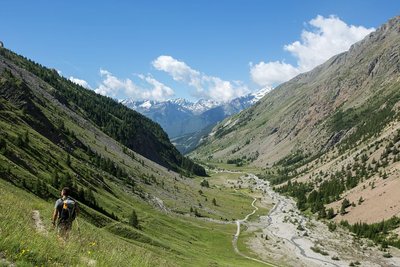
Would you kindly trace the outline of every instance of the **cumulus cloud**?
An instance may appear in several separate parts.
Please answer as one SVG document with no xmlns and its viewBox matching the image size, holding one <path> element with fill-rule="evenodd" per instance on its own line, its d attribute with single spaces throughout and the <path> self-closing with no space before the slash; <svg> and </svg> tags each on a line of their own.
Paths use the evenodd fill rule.
<svg viewBox="0 0 400 267">
<path fill-rule="evenodd" d="M 296 66 L 279 61 L 271 62 L 266 63 L 262 61 L 250 67 L 250 74 L 253 81 L 262 86 L 269 86 L 286 81 L 302 72 L 308 71 L 321 64 L 333 56 L 337 54 L 348 50 L 352 44 L 362 39 L 368 34 L 375 30 L 372 28 L 367 28 L 360 26 L 348 25 L 339 18 L 335 16 L 330 16 L 326 18 L 319 15 L 307 24 L 311 26 L 311 30 L 302 30 L 301 39 L 290 44 L 284 45 L 284 50 L 288 51 L 295 58 L 297 62 Z"/>
<path fill-rule="evenodd" d="M 141 96 L 145 99 L 154 99 L 159 100 L 164 99 L 173 95 L 174 95 L 174 91 L 169 87 L 160 82 L 149 75 L 145 76 L 143 75 L 139 75 L 139 79 L 140 78 L 148 83 L 148 84 L 152 86 L 152 90 L 143 91 Z"/>
<path fill-rule="evenodd" d="M 86 81 L 82 79 L 76 78 L 72 76 L 71 75 L 68 79 L 74 83 L 79 85 L 88 89 L 92 89 L 91 88 L 87 81 Z M 59 72 L 59 76 L 60 74 L 62 72 Z"/>
<path fill-rule="evenodd" d="M 260 85 L 265 86 L 271 86 L 274 84 L 281 83 L 282 81 L 286 81 L 299 74 L 299 69 L 287 63 L 278 61 L 270 62 L 266 63 L 262 61 L 257 64 L 253 65 L 251 64 L 250 74 L 254 82 Z"/>
<path fill-rule="evenodd" d="M 115 76 L 110 72 L 104 69 L 100 69 L 100 75 L 103 79 L 99 86 L 94 91 L 99 94 L 105 95 L 112 97 L 116 97 L 120 93 L 124 94 L 135 99 L 165 100 L 167 98 L 174 95 L 174 91 L 169 87 L 158 81 L 149 75 L 137 75 L 141 80 L 145 81 L 148 87 L 143 87 L 136 84 L 129 78 L 125 79 L 121 79 Z"/>
<path fill-rule="evenodd" d="M 227 101 L 245 94 L 249 92 L 249 89 L 243 83 L 236 81 L 225 81 L 218 77 L 206 75 L 194 69 L 193 69 L 184 62 L 167 55 L 161 55 L 151 63 L 155 69 L 166 72 L 176 81 L 184 83 L 195 89 L 194 96 L 208 98 L 219 101 Z"/>
</svg>

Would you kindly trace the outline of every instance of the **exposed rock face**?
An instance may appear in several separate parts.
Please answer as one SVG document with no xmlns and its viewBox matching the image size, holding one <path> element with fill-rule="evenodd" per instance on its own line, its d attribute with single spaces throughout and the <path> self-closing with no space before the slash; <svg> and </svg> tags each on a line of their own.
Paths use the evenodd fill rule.
<svg viewBox="0 0 400 267">
<path fill-rule="evenodd" d="M 0 42 L 0 48 L 3 48 L 4 46 L 4 44 L 1 40 Z"/>
<path fill-rule="evenodd" d="M 366 105 L 371 106 L 376 99 L 391 99 L 400 81 L 400 16 L 394 18 L 353 46 L 348 51 L 335 56 L 309 72 L 301 74 L 276 88 L 254 106 L 236 115 L 225 120 L 215 127 L 203 146 L 194 152 L 192 156 L 207 159 L 232 159 L 250 155 L 256 152 L 260 154 L 253 164 L 260 166 L 274 162 L 294 151 L 300 149 L 307 153 L 318 153 L 347 138 L 352 129 L 357 128 L 357 120 L 350 125 L 336 129 L 331 125 L 340 110 L 345 117 L 354 110 L 364 109 Z M 377 111 L 385 106 L 373 107 Z"/>
</svg>

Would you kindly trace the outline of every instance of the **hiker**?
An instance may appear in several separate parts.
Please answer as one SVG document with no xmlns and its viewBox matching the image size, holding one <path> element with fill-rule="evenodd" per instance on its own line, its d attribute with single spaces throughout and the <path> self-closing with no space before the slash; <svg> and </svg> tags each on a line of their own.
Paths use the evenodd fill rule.
<svg viewBox="0 0 400 267">
<path fill-rule="evenodd" d="M 65 241 L 69 238 L 69 233 L 72 227 L 72 224 L 77 215 L 79 211 L 78 204 L 76 200 L 70 197 L 70 188 L 66 187 L 61 190 L 61 198 L 56 201 L 52 218 L 53 227 L 57 227 L 59 237 Z"/>
</svg>

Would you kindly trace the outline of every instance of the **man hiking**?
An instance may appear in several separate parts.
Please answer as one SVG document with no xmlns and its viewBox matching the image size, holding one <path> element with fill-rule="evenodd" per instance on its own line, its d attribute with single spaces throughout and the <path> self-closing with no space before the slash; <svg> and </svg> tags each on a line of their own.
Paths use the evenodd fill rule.
<svg viewBox="0 0 400 267">
<path fill-rule="evenodd" d="M 76 200 L 70 197 L 70 188 L 66 187 L 61 190 L 61 198 L 56 201 L 52 218 L 53 227 L 57 227 L 58 235 L 61 238 L 65 241 L 68 239 L 70 230 L 71 230 L 73 222 L 77 215 L 79 211 L 78 204 Z"/>
</svg>

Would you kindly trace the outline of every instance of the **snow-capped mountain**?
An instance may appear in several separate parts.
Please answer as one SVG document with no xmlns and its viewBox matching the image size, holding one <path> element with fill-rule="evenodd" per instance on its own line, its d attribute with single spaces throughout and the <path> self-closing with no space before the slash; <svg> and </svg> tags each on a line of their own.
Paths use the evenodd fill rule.
<svg viewBox="0 0 400 267">
<path fill-rule="evenodd" d="M 164 101 L 144 100 L 132 100 L 128 99 L 120 101 L 125 105 L 139 112 L 160 124 L 164 130 L 168 133 L 169 137 L 176 142 L 175 144 L 180 151 L 184 153 L 188 153 L 196 146 L 198 141 L 204 134 L 208 134 L 210 129 L 220 121 L 245 109 L 253 105 L 268 93 L 272 89 L 263 87 L 260 91 L 236 98 L 228 102 L 223 103 L 212 100 L 206 100 L 202 99 L 194 103 L 182 98 L 173 99 Z M 185 140 L 190 137 L 190 144 L 185 146 Z"/>
</svg>

